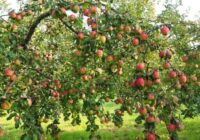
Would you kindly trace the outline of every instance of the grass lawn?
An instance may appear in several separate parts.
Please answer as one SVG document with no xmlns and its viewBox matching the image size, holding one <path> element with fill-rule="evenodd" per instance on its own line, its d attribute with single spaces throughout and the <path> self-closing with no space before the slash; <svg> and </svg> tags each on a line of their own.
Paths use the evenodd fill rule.
<svg viewBox="0 0 200 140">
<path fill-rule="evenodd" d="M 135 140 L 137 136 L 138 137 L 142 137 L 143 135 L 142 130 L 142 126 L 134 126 L 136 125 L 134 121 L 136 115 L 130 116 L 125 114 L 124 119 L 124 125 L 121 129 L 116 127 L 111 123 L 109 123 L 105 125 L 100 125 L 100 130 L 97 132 L 102 136 L 102 140 Z M 88 140 L 88 138 L 89 134 L 85 131 L 86 127 L 85 124 L 86 120 L 83 116 L 83 122 L 78 126 L 73 126 L 68 122 L 61 122 L 60 127 L 63 131 L 61 134 L 61 140 Z M 200 117 L 197 117 L 193 119 L 186 119 L 184 120 L 185 128 L 182 132 L 179 132 L 180 140 L 200 140 Z M 14 127 L 14 125 L 13 121 L 6 121 L 6 118 L 0 118 L 0 124 L 6 131 L 6 135 L 2 138 L 0 138 L 0 140 L 19 140 L 21 135 L 23 131 L 19 129 L 17 131 Z M 158 126 L 158 130 L 157 133 L 161 136 L 161 140 L 168 140 L 167 136 L 167 132 L 165 127 L 163 123 L 162 123 Z M 111 106 L 113 105 L 108 105 L 108 109 L 112 110 L 116 107 Z M 50 136 L 46 136 L 47 140 L 51 140 Z M 48 124 L 44 124 L 44 126 L 46 125 Z"/>
</svg>

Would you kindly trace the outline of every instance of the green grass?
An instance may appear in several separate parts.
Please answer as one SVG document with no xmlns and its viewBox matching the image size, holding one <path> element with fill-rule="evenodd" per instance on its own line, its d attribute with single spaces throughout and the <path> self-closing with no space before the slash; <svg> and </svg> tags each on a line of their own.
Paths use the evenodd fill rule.
<svg viewBox="0 0 200 140">
<path fill-rule="evenodd" d="M 105 125 L 101 125 L 98 121 L 98 124 L 100 124 L 100 130 L 97 132 L 102 136 L 102 140 L 133 140 L 137 138 L 135 137 L 140 137 L 140 139 L 143 135 L 142 130 L 142 126 L 138 125 L 135 124 L 134 120 L 136 116 L 137 115 L 130 116 L 126 114 L 124 117 L 124 124 L 122 128 L 118 128 L 116 127 L 111 123 L 109 123 Z M 66 122 L 62 121 L 59 127 L 63 130 L 61 134 L 61 140 L 88 140 L 89 133 L 85 131 L 86 127 L 85 123 L 87 118 L 83 117 L 82 118 L 83 120 L 80 126 L 73 126 L 69 123 L 71 122 Z M 200 117 L 197 117 L 193 119 L 186 119 L 184 120 L 185 128 L 182 132 L 179 132 L 180 140 L 200 140 Z M 17 131 L 14 127 L 14 121 L 6 121 L 6 118 L 0 118 L 0 124 L 6 131 L 6 135 L 2 138 L 0 138 L 0 140 L 19 140 L 20 136 L 23 132 L 23 131 L 19 129 Z M 168 140 L 167 135 L 168 137 L 167 132 L 164 124 L 162 123 L 158 126 L 158 130 L 157 133 L 161 136 L 161 140 Z M 107 105 L 109 110 L 112 110 L 116 107 L 111 105 Z M 47 140 L 51 140 L 50 136 L 46 136 Z M 46 125 L 48 124 L 44 124 L 44 126 Z"/>
</svg>

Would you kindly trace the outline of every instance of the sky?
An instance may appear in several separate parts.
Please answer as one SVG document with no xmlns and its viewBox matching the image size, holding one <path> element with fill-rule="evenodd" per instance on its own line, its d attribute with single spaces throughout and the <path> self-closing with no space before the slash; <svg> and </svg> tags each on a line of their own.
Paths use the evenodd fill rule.
<svg viewBox="0 0 200 140">
<path fill-rule="evenodd" d="M 190 20 L 193 20 L 200 19 L 200 0 L 182 0 L 182 6 L 181 6 L 177 9 L 181 12 L 180 13 L 184 14 L 186 13 L 188 17 L 186 17 Z M 161 2 L 158 6 L 157 4 L 156 13 L 158 14 L 164 9 L 163 4 L 163 2 Z M 176 1 L 178 0 L 174 0 L 172 1 Z M 164 0 L 159 0 L 162 1 Z"/>
<path fill-rule="evenodd" d="M 179 7 L 179 11 L 182 13 L 187 13 L 188 17 L 186 17 L 190 20 L 193 20 L 200 19 L 200 0 L 183 0 L 183 6 Z M 17 5 L 17 0 L 7 0 L 9 4 L 9 7 L 13 9 L 17 9 L 15 10 L 19 9 L 19 5 Z M 162 2 L 159 5 L 157 5 L 156 9 L 156 13 L 158 14 L 165 8 L 162 5 L 162 3 L 165 1 L 163 0 L 159 0 Z M 175 1 L 177 0 L 172 0 Z"/>
</svg>

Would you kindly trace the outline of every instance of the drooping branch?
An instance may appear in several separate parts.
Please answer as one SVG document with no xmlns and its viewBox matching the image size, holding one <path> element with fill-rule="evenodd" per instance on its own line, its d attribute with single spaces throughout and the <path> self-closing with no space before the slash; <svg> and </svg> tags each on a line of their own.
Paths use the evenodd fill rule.
<svg viewBox="0 0 200 140">
<path fill-rule="evenodd" d="M 24 48 L 25 49 L 29 48 L 26 46 L 28 45 L 30 41 L 32 36 L 33 36 L 34 33 L 36 28 L 41 21 L 47 17 L 51 15 L 51 11 L 52 10 L 48 11 L 47 12 L 40 15 L 32 24 L 25 39 L 23 44 L 22 45 Z M 78 33 L 74 28 L 69 25 L 60 18 L 61 22 L 69 29 L 73 32 L 76 33 Z M 101 5 L 102 4 L 103 6 L 107 6 L 106 4 L 101 2 L 102 1 L 99 1 Z M 111 10 L 117 12 L 115 9 L 111 8 Z M 85 3 L 85 2 L 81 3 L 78 5 L 81 5 Z"/>
<path fill-rule="evenodd" d="M 23 45 L 24 49 L 27 49 L 27 45 L 30 41 L 32 36 L 33 36 L 34 33 L 36 28 L 41 21 L 45 18 L 51 15 L 51 11 L 49 11 L 47 12 L 42 14 L 35 20 L 31 26 L 27 35 L 24 41 Z"/>
</svg>

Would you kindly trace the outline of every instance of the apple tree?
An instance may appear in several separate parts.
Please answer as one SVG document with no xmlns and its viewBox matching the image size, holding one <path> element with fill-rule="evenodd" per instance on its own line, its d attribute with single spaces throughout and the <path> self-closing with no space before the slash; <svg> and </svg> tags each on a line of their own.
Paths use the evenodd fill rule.
<svg viewBox="0 0 200 140">
<path fill-rule="evenodd" d="M 96 132 L 99 128 L 96 122 L 98 118 L 101 123 L 113 122 L 116 126 L 121 127 L 123 124 L 123 117 L 125 113 L 129 114 L 138 113 L 138 117 L 135 119 L 136 123 L 144 123 L 144 139 L 149 140 L 160 139 L 159 135 L 156 130 L 156 124 L 162 121 L 165 123 L 171 140 L 177 140 L 178 136 L 177 131 L 183 129 L 183 125 L 179 116 L 188 117 L 193 117 L 199 113 L 200 102 L 199 97 L 200 85 L 199 81 L 200 76 L 199 63 L 199 24 L 185 20 L 184 16 L 180 15 L 173 5 L 167 5 L 165 10 L 157 17 L 146 16 L 145 6 L 139 2 L 135 15 L 133 9 L 130 13 L 125 7 L 128 3 L 97 1 L 73 1 L 60 0 L 56 1 L 40 0 L 38 1 L 33 1 L 23 4 L 19 12 L 13 10 L 8 13 L 9 19 L 0 23 L 0 46 L 0 101 L 1 107 L 0 112 L 1 116 L 7 114 L 9 119 L 15 118 L 15 128 L 24 128 L 24 133 L 20 139 L 34 139 L 35 135 L 38 139 L 42 139 L 45 133 L 41 123 L 51 121 L 47 128 L 47 132 L 57 139 L 59 138 L 61 129 L 58 126 L 62 114 L 65 121 L 71 120 L 72 125 L 79 125 L 81 122 L 81 116 L 87 116 L 87 126 L 86 130 L 90 132 L 90 138 L 100 138 Z M 121 106 L 112 113 L 106 112 L 103 105 L 107 102 L 112 102 Z M 144 0 L 144 4 L 149 2 Z"/>
</svg>

